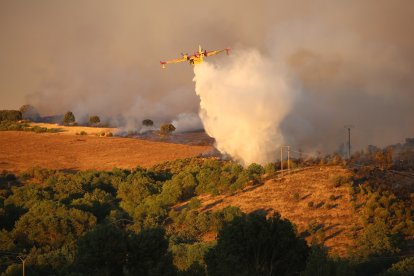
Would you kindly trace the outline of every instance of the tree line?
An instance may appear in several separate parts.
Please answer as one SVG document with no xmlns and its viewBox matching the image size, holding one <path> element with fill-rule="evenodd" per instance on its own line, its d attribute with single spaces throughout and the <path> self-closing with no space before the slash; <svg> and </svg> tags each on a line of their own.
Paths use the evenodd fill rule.
<svg viewBox="0 0 414 276">
<path fill-rule="evenodd" d="M 365 174 L 357 174 L 350 179 L 335 181 L 335 185 L 348 185 L 355 211 L 365 215 L 366 222 L 362 229 L 354 229 L 358 245 L 351 250 L 349 258 L 331 258 L 322 244 L 308 245 L 292 223 L 276 213 L 266 216 L 260 213 L 244 214 L 239 208 L 230 206 L 218 211 L 203 211 L 198 196 L 204 194 L 227 194 L 261 182 L 266 169 L 258 164 L 253 164 L 245 168 L 233 162 L 210 159 L 193 158 L 162 163 L 148 169 L 138 167 L 132 170 L 114 169 L 110 172 L 92 171 L 67 172 L 34 168 L 17 175 L 5 172 L 0 175 L 0 269 L 6 276 L 21 273 L 22 265 L 17 256 L 25 259 L 26 271 L 33 275 L 59 274 L 64 275 L 288 275 L 369 275 L 376 273 L 392 274 L 410 270 L 414 264 L 414 259 L 400 259 L 397 253 L 404 249 L 404 239 L 413 234 L 410 201 L 383 190 L 379 191 L 373 180 L 367 181 Z M 383 261 L 381 266 L 377 265 L 378 260 Z"/>
</svg>

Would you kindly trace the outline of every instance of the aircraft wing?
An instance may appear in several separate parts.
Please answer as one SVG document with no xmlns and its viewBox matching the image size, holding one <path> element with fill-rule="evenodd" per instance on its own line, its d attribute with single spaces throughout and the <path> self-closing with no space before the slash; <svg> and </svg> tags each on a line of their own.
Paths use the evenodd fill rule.
<svg viewBox="0 0 414 276">
<path fill-rule="evenodd" d="M 206 57 L 218 54 L 222 52 L 226 51 L 227 55 L 228 55 L 231 49 L 229 48 L 224 48 L 226 49 L 219 50 L 209 51 L 205 51 L 205 56 L 208 56 Z"/>
<path fill-rule="evenodd" d="M 183 58 L 176 59 L 165 61 L 160 61 L 160 63 L 163 69 L 164 68 L 167 68 L 165 67 L 166 65 L 167 64 L 171 64 L 178 63 L 182 62 L 187 61 L 187 58 L 183 57 Z"/>
</svg>

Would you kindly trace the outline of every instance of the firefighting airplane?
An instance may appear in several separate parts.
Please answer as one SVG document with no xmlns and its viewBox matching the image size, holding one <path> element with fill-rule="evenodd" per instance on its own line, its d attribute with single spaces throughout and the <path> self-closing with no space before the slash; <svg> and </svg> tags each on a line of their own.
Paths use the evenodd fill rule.
<svg viewBox="0 0 414 276">
<path fill-rule="evenodd" d="M 167 61 L 160 61 L 161 66 L 164 70 L 166 68 L 166 64 L 181 63 L 179 62 L 189 61 L 190 64 L 194 65 L 202 63 L 204 59 L 204 57 L 207 57 L 218 54 L 222 52 L 227 51 L 226 52 L 228 56 L 231 49 L 227 48 L 220 50 L 209 51 L 203 50 L 201 46 L 199 44 L 199 48 L 197 53 L 196 51 L 193 55 L 183 54 L 182 52 L 182 57 L 178 59 L 175 59 Z"/>
</svg>

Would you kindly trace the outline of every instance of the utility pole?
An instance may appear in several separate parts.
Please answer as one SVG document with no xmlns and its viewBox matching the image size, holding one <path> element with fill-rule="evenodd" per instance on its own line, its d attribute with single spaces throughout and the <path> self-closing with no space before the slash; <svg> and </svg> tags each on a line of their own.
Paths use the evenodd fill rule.
<svg viewBox="0 0 414 276">
<path fill-rule="evenodd" d="M 281 166 L 281 174 L 283 177 L 283 149 L 286 148 L 287 148 L 287 169 L 289 174 L 290 172 L 290 146 L 281 146 L 280 149 L 281 154 L 280 158 Z"/>
<path fill-rule="evenodd" d="M 290 175 L 290 146 L 287 146 L 288 152 L 288 172 Z"/>
<path fill-rule="evenodd" d="M 351 156 L 351 128 L 355 127 L 352 125 L 346 125 L 344 126 L 348 131 L 348 160 L 350 160 Z"/>
<path fill-rule="evenodd" d="M 16 257 L 22 262 L 22 275 L 25 276 L 25 265 L 26 257 L 28 256 L 24 256 L 20 255 Z"/>
<path fill-rule="evenodd" d="M 280 148 L 281 158 L 280 156 L 281 168 L 281 174 L 283 177 L 283 146 L 281 146 Z"/>
</svg>

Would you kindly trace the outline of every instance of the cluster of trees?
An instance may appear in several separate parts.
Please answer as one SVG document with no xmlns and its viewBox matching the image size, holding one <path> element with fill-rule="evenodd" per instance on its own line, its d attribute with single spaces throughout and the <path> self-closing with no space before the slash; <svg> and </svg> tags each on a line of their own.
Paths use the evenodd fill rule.
<svg viewBox="0 0 414 276">
<path fill-rule="evenodd" d="M 311 247 L 299 236 L 291 222 L 282 218 L 276 213 L 267 217 L 262 214 L 245 214 L 238 208 L 230 206 L 218 211 L 203 211 L 198 195 L 208 193 L 216 194 L 231 193 L 246 186 L 260 182 L 265 172 L 275 170 L 274 164 L 263 167 L 255 163 L 245 168 L 235 163 L 210 159 L 192 158 L 162 163 L 148 169 L 138 168 L 131 170 L 114 169 L 110 172 L 84 171 L 73 173 L 35 168 L 17 175 L 6 173 L 0 173 L 0 271 L 8 275 L 21 274 L 22 264 L 16 256 L 25 259 L 26 271 L 33 275 L 65 274 L 88 275 L 119 275 L 310 275 L 366 275 L 383 272 L 393 276 L 404 271 L 412 272 L 413 260 L 409 258 L 401 260 L 395 255 L 403 249 L 405 238 L 414 234 L 410 201 L 402 199 L 387 191 L 375 190 L 366 177 L 357 175 L 353 178 L 336 178 L 332 180 L 334 185 L 349 185 L 351 198 L 355 204 L 355 210 L 361 213 L 365 222 L 363 228 L 356 230 L 357 247 L 352 251 L 349 259 L 330 258 L 322 245 L 315 244 Z M 385 256 L 391 258 L 381 266 L 376 262 Z"/>
<path fill-rule="evenodd" d="M 25 269 L 34 275 L 65 273 L 112 275 L 116 274 L 139 275 L 174 275 L 178 273 L 222 275 L 231 271 L 249 271 L 258 274 L 269 271 L 272 276 L 277 272 L 298 272 L 304 269 L 309 249 L 303 239 L 297 237 L 293 225 L 276 214 L 268 219 L 263 215 L 245 215 L 238 208 L 230 207 L 214 212 L 202 212 L 194 205 L 185 207 L 181 210 L 173 207 L 175 203 L 194 197 L 198 186 L 197 174 L 202 170 L 214 171 L 219 161 L 211 160 L 186 161 L 190 168 L 180 173 L 152 168 L 147 170 L 140 168 L 131 171 L 115 169 L 111 172 L 90 171 L 71 173 L 35 168 L 16 176 L 8 173 L 0 173 L 0 270 L 7 275 L 18 273 L 23 269 L 16 256 L 20 256 L 25 259 Z M 204 242 L 204 236 L 218 231 L 218 241 Z M 259 255 L 264 262 L 249 267 Z M 247 231 L 233 238 L 231 233 Z M 229 263 L 230 259 L 243 261 L 243 265 L 235 261 Z"/>
<path fill-rule="evenodd" d="M 69 111 L 64 115 L 63 120 L 63 124 L 66 125 L 77 125 L 75 116 L 74 116 L 73 112 Z M 93 126 L 97 126 L 99 125 L 101 121 L 99 116 L 95 115 L 89 117 L 89 125 Z"/>
<path fill-rule="evenodd" d="M 356 246 L 350 249 L 349 255 L 354 264 L 354 267 L 357 274 L 375 274 L 383 272 L 386 275 L 407 275 L 395 272 L 398 266 L 400 272 L 410 269 L 410 273 L 414 273 L 413 258 L 411 258 L 401 260 L 400 255 L 406 255 L 407 251 L 407 241 L 414 236 L 413 205 L 413 196 L 408 193 L 395 193 L 387 186 L 377 184 L 379 180 L 372 175 L 376 168 L 361 168 L 355 172 L 352 178 L 344 182 L 340 181 L 342 185 L 347 184 L 349 188 L 349 192 L 351 203 L 355 212 L 359 215 L 363 227 L 355 227 L 353 237 L 354 237 Z M 390 267 L 392 263 L 397 263 Z"/>
<path fill-rule="evenodd" d="M 352 156 L 350 162 L 359 164 L 360 165 L 366 165 L 375 166 L 382 169 L 406 170 L 413 171 L 414 169 L 414 138 L 407 138 L 404 143 L 400 143 L 381 148 L 371 145 L 366 148 L 366 150 L 356 151 Z"/>
<path fill-rule="evenodd" d="M 0 110 L 0 122 L 3 121 L 17 121 L 22 120 L 22 114 L 20 111 L 16 110 Z"/>
</svg>

